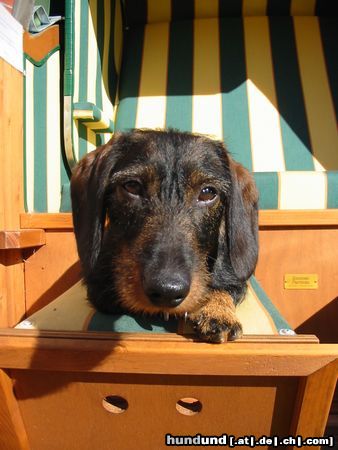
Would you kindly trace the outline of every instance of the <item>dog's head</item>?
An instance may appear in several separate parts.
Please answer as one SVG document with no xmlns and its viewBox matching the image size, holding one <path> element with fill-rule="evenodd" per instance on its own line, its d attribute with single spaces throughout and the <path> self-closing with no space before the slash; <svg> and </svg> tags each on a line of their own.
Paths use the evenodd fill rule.
<svg viewBox="0 0 338 450">
<path fill-rule="evenodd" d="M 226 283 L 231 285 L 247 280 L 254 270 L 257 259 L 257 192 L 252 178 L 246 169 L 231 159 L 222 143 L 202 136 L 172 131 L 135 130 L 127 133 L 117 133 L 110 142 L 84 157 L 78 165 L 72 178 L 71 187 L 74 226 L 78 249 L 90 299 L 100 310 L 111 311 L 117 301 L 129 310 L 154 312 L 165 311 L 180 313 L 194 311 L 202 302 L 209 288 L 227 289 Z"/>
</svg>

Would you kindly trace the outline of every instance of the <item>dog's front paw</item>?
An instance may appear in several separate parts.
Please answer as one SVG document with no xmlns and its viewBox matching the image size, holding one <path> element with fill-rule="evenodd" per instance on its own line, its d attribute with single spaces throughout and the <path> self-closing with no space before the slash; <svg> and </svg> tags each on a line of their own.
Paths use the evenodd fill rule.
<svg viewBox="0 0 338 450">
<path fill-rule="evenodd" d="M 230 295 L 224 292 L 217 291 L 213 291 L 208 297 L 205 304 L 199 310 L 188 316 L 193 324 L 196 334 L 203 340 L 208 342 L 221 343 L 230 340 L 235 340 L 242 336 L 243 331 L 241 325 L 236 316 L 235 306 Z"/>
<path fill-rule="evenodd" d="M 209 315 L 202 313 L 199 317 L 192 320 L 196 334 L 198 335 L 200 339 L 207 342 L 220 343 L 224 342 L 228 340 L 235 340 L 242 336 L 242 327 L 240 323 L 236 320 L 229 320 L 229 317 L 210 317 Z"/>
</svg>

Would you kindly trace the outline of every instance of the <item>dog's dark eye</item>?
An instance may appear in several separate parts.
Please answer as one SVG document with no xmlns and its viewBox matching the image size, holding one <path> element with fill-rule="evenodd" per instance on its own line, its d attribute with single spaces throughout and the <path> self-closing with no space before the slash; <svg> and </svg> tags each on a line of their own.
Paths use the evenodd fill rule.
<svg viewBox="0 0 338 450">
<path fill-rule="evenodd" d="M 210 186 L 206 186 L 201 190 L 198 198 L 198 202 L 205 203 L 209 203 L 216 199 L 217 195 L 217 191 L 214 187 Z"/>
<path fill-rule="evenodd" d="M 123 184 L 124 189 L 130 194 L 136 196 L 140 196 L 142 193 L 142 184 L 135 180 L 131 180 Z"/>
</svg>

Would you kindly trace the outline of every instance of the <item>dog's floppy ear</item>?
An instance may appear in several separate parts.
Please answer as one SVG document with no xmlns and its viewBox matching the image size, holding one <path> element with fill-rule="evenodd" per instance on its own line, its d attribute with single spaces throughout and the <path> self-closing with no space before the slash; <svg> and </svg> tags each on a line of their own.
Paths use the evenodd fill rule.
<svg viewBox="0 0 338 450">
<path fill-rule="evenodd" d="M 231 176 L 231 194 L 229 200 L 227 216 L 227 235 L 229 252 L 231 264 L 237 277 L 241 280 L 246 280 L 250 277 L 254 270 L 257 262 L 258 254 L 258 193 L 252 175 L 240 164 L 235 162 L 229 156 L 229 165 Z"/>
<path fill-rule="evenodd" d="M 88 274 L 94 267 L 101 248 L 106 216 L 106 212 L 104 204 L 105 194 L 110 174 L 114 164 L 115 159 L 112 153 L 112 147 L 113 138 L 108 144 L 104 145 L 89 153 L 82 159 L 76 167 L 71 179 L 71 193 L 73 221 L 78 251 L 82 265 L 84 275 Z"/>
</svg>

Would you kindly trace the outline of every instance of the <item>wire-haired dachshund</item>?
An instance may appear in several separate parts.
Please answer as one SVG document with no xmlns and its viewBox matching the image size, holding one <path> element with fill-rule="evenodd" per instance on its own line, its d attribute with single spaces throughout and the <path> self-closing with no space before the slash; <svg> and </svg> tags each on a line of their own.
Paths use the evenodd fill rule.
<svg viewBox="0 0 338 450">
<path fill-rule="evenodd" d="M 84 157 L 76 168 L 71 181 L 71 191 L 75 234 L 89 299 L 98 310 L 111 314 L 119 307 L 128 312 L 184 316 L 192 322 L 197 333 L 203 340 L 213 342 L 237 339 L 243 332 L 235 313 L 235 307 L 245 296 L 246 282 L 255 269 L 258 251 L 257 191 L 252 177 L 244 167 L 232 159 L 222 143 L 200 135 L 176 131 L 133 130 L 129 132 L 115 134 L 109 142 Z"/>
</svg>

